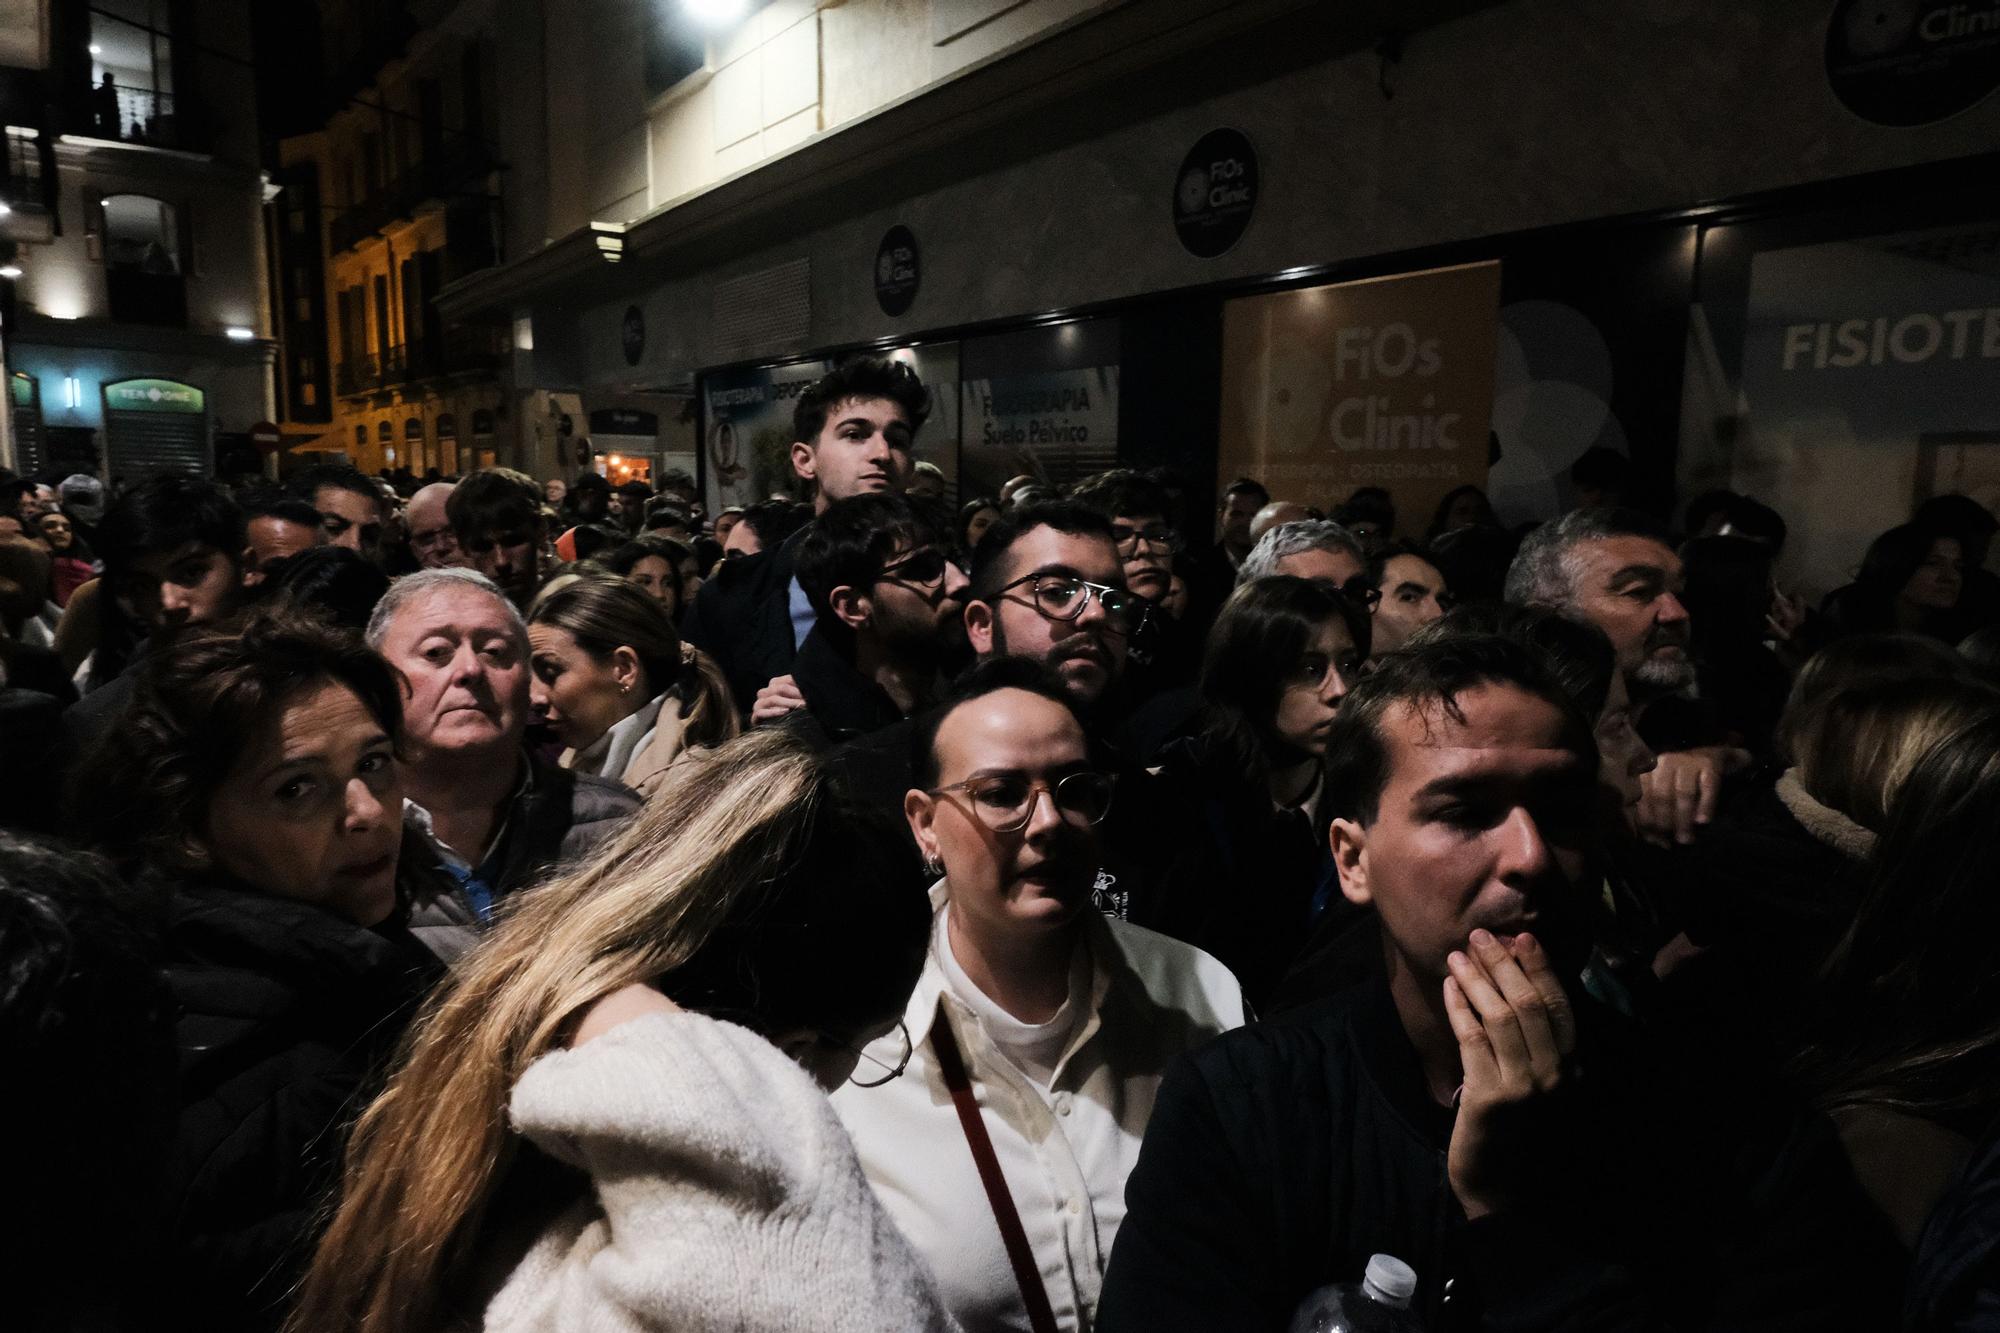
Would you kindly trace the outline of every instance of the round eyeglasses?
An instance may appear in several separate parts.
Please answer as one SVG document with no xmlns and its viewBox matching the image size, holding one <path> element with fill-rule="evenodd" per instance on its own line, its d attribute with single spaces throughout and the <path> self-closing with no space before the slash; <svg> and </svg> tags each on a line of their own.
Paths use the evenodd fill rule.
<svg viewBox="0 0 2000 1333">
<path fill-rule="evenodd" d="M 848 1082 L 856 1087 L 869 1088 L 882 1086 L 901 1076 L 907 1068 L 913 1056 L 913 1042 L 907 1026 L 900 1018 L 895 1026 L 900 1040 L 900 1057 L 891 1065 L 862 1047 L 845 1044 L 845 1048 L 859 1057 L 856 1067 L 849 1075 Z"/>
<path fill-rule="evenodd" d="M 931 796 L 962 790 L 976 818 L 995 833 L 1011 833 L 1023 828 L 1031 821 L 1040 793 L 1047 792 L 1059 817 L 1073 824 L 1096 825 L 1105 818 L 1111 802 L 1114 784 L 1111 775 L 1089 771 L 1073 772 L 1052 782 L 1016 774 L 994 774 L 932 789 Z"/>
<path fill-rule="evenodd" d="M 1039 613 L 1053 620 L 1074 621 L 1082 616 L 1093 598 L 1101 606 L 1110 625 L 1116 631 L 1130 635 L 1143 626 L 1148 618 L 1149 604 L 1143 597 L 1125 590 L 1068 575 L 1034 572 L 1000 588 L 997 595 L 1003 595 L 1025 586 L 1029 589 L 1029 600 Z"/>
</svg>

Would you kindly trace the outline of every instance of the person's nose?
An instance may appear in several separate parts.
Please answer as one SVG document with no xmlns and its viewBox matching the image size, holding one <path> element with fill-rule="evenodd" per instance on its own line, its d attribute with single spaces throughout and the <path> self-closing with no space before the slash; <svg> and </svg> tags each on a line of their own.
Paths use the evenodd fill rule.
<svg viewBox="0 0 2000 1333">
<path fill-rule="evenodd" d="M 388 817 L 388 812 L 382 799 L 364 777 L 356 776 L 347 783 L 344 828 L 350 835 L 368 832 L 381 825 Z"/>
<path fill-rule="evenodd" d="M 1061 828 L 1063 821 L 1052 788 L 1036 788 L 1030 795 L 1029 819 L 1024 828 L 1025 835 L 1030 839 L 1049 836 Z"/>
<path fill-rule="evenodd" d="M 357 525 L 351 525 L 333 539 L 331 544 L 336 547 L 347 549 L 359 553 L 362 549 L 361 528 Z"/>
<path fill-rule="evenodd" d="M 529 699 L 531 712 L 538 718 L 546 718 L 549 712 L 550 696 L 545 684 L 537 677 L 533 677 L 530 682 Z"/>
<path fill-rule="evenodd" d="M 965 592 L 969 585 L 969 577 L 956 565 L 947 561 L 943 577 L 943 596 L 949 600 L 963 601 Z"/>
<path fill-rule="evenodd" d="M 1656 604 L 1656 614 L 1655 618 L 1657 623 L 1682 623 L 1690 620 L 1691 616 L 1684 604 L 1677 595 L 1671 592 L 1664 592 Z"/>
<path fill-rule="evenodd" d="M 1495 835 L 1499 842 L 1495 876 L 1505 883 L 1513 884 L 1533 882 L 1547 873 L 1552 864 L 1552 856 L 1539 825 L 1527 809 L 1516 806 L 1496 829 Z"/>
<path fill-rule="evenodd" d="M 190 589 L 180 584 L 170 581 L 161 581 L 159 592 L 161 609 L 170 616 L 183 614 L 191 609 L 192 601 Z"/>
<path fill-rule="evenodd" d="M 1633 778 L 1639 778 L 1657 768 L 1658 758 L 1652 749 L 1642 741 L 1635 740 L 1635 751 L 1628 764 L 1628 774 Z"/>
<path fill-rule="evenodd" d="M 1320 691 L 1320 700 L 1330 707 L 1337 707 L 1350 689 L 1339 666 L 1329 667 L 1322 681 Z"/>
</svg>

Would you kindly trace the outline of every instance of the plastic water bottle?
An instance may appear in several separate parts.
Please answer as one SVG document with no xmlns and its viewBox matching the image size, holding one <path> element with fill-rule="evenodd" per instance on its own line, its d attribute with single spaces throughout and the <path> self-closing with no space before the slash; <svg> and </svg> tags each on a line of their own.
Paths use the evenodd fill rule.
<svg viewBox="0 0 2000 1333">
<path fill-rule="evenodd" d="M 1330 1285 L 1314 1291 L 1299 1307 L 1288 1333 L 1421 1333 L 1422 1323 L 1410 1307 L 1418 1282 L 1413 1268 L 1393 1256 L 1378 1254 L 1370 1257 L 1361 1282 Z"/>
</svg>

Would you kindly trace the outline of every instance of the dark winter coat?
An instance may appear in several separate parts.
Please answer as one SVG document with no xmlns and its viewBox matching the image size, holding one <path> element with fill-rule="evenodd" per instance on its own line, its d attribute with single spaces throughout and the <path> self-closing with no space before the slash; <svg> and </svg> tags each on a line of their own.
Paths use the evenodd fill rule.
<svg viewBox="0 0 2000 1333">
<path fill-rule="evenodd" d="M 174 1288 L 162 1294 L 163 1325 L 214 1330 L 277 1328 L 282 1318 L 281 1300 L 299 1274 L 314 1234 L 316 1213 L 336 1181 L 346 1129 L 367 1099 L 424 991 L 442 970 L 398 920 L 367 930 L 312 905 L 214 883 L 173 886 L 169 898 L 168 980 L 179 1008 L 180 1123 L 169 1171 L 169 1228 L 179 1248 L 168 1268 Z"/>
<path fill-rule="evenodd" d="M 1163 1083 L 1127 1193 L 1128 1211 L 1108 1267 L 1097 1327 L 1100 1333 L 1283 1329 L 1301 1300 L 1324 1284 L 1357 1280 L 1372 1253 L 1390 1253 L 1413 1265 L 1420 1279 L 1417 1300 L 1432 1330 L 1761 1329 L 1882 1328 L 1892 1326 L 1903 1274 L 1893 1239 L 1855 1187 L 1829 1127 L 1736 1091 L 1722 1099 L 1617 1019 L 1592 1007 L 1582 1014 L 1581 1069 L 1559 1130 L 1550 1136 L 1546 1188 L 1522 1207 L 1468 1222 L 1449 1185 L 1446 1156 L 1455 1113 L 1433 1099 L 1385 984 L 1378 981 L 1278 1019 L 1228 1033 L 1179 1062 Z"/>
<path fill-rule="evenodd" d="M 740 711 L 747 715 L 759 690 L 775 677 L 789 673 L 797 651 L 790 611 L 790 588 L 794 575 L 794 553 L 803 529 L 774 549 L 723 563 L 701 587 L 682 624 L 682 637 L 711 656 L 728 680 Z"/>
</svg>

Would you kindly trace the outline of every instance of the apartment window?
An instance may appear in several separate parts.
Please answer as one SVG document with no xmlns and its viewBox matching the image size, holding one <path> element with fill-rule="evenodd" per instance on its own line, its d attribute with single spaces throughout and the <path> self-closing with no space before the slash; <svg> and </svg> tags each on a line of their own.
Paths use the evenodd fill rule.
<svg viewBox="0 0 2000 1333">
<path fill-rule="evenodd" d="M 171 142 L 174 137 L 174 96 L 171 0 L 95 0 L 90 7 L 90 46 L 92 57 L 91 119 L 94 132 L 103 138 Z"/>
<path fill-rule="evenodd" d="M 186 326 L 183 236 L 178 209 L 171 203 L 146 195 L 120 194 L 105 197 L 102 202 L 104 253 L 112 316 L 115 320 L 173 327 Z"/>
</svg>

